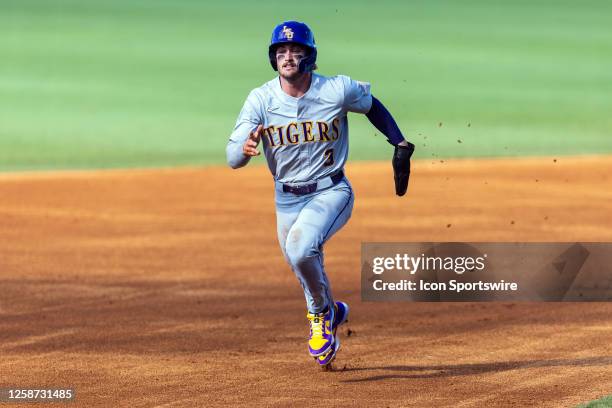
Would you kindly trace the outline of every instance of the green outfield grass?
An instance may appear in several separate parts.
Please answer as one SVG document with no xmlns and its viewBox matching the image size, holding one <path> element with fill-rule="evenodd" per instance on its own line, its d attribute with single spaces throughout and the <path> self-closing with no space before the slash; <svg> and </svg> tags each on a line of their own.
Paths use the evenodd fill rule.
<svg viewBox="0 0 612 408">
<path fill-rule="evenodd" d="M 405 3 L 401 1 L 355 2 L 310 1 L 301 6 L 293 2 L 150 0 L 59 1 L 53 0 L 2 0 L 0 4 L 0 170 L 147 166 L 224 163 L 227 138 L 248 91 L 275 76 L 267 60 L 267 44 L 272 27 L 281 20 L 294 18 L 308 22 L 314 30 L 319 49 L 319 73 L 330 75 L 341 73 L 372 82 L 372 90 L 393 113 L 407 137 L 418 145 L 417 157 L 592 154 L 612 152 L 612 25 L 612 1 L 426 1 Z M 389 159 L 390 147 L 363 116 L 351 116 L 351 158 L 356 159 Z"/>
<path fill-rule="evenodd" d="M 602 398 L 598 400 L 589 402 L 590 403 L 581 404 L 575 408 L 608 408 L 612 407 L 612 396 L 608 396 Z"/>
</svg>

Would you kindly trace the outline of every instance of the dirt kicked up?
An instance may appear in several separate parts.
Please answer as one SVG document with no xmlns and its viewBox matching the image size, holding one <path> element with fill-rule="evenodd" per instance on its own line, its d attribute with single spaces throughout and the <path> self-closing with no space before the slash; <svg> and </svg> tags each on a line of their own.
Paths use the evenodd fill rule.
<svg viewBox="0 0 612 408">
<path fill-rule="evenodd" d="M 282 259 L 276 239 L 272 182 L 266 168 L 256 166 L 238 171 L 218 168 L 15 174 L 0 174 L 0 388 L 71 387 L 77 391 L 73 406 L 185 407 L 190 406 L 384 406 L 396 407 L 571 406 L 612 393 L 612 303 L 362 303 L 359 290 L 360 244 L 365 241 L 612 241 L 612 157 L 556 158 L 416 161 L 407 197 L 395 197 L 389 163 L 359 163 L 346 169 L 357 198 L 351 221 L 326 245 L 326 265 L 336 297 L 351 304 L 351 319 L 341 332 L 342 345 L 333 372 L 322 372 L 308 356 L 305 341 L 308 330 L 303 296 L 296 279 Z"/>
</svg>

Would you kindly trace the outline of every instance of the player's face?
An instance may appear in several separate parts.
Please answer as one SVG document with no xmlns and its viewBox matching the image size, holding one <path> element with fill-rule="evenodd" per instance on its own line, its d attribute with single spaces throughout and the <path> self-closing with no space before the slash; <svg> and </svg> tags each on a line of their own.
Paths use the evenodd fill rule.
<svg viewBox="0 0 612 408">
<path fill-rule="evenodd" d="M 301 74 L 298 69 L 299 63 L 306 55 L 306 49 L 300 45 L 294 44 L 286 44 L 278 47 L 276 53 L 276 57 L 277 67 L 280 75 L 285 78 L 290 80 L 299 77 Z"/>
</svg>

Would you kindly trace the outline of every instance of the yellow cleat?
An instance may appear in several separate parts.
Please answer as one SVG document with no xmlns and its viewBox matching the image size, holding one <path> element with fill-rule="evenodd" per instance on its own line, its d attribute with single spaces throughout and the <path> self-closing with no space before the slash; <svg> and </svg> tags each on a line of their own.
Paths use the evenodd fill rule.
<svg viewBox="0 0 612 408">
<path fill-rule="evenodd" d="M 310 334 L 308 342 L 308 349 L 311 356 L 316 357 L 325 354 L 331 350 L 335 339 L 332 331 L 332 327 L 335 315 L 335 307 L 324 312 L 318 313 L 307 313 L 307 318 L 310 324 Z"/>
</svg>

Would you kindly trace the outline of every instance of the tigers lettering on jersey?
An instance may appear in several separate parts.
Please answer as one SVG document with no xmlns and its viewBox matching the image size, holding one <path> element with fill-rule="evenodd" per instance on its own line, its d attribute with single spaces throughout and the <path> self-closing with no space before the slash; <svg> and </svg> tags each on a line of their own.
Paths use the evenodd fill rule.
<svg viewBox="0 0 612 408">
<path fill-rule="evenodd" d="M 285 125 L 271 125 L 263 130 L 265 137 L 266 137 L 270 147 L 274 148 L 287 145 L 296 145 L 302 143 L 323 143 L 336 141 L 340 136 L 340 125 L 339 127 L 340 118 L 336 117 L 329 123 L 322 120 L 313 122 L 311 121 L 291 122 Z"/>
</svg>

